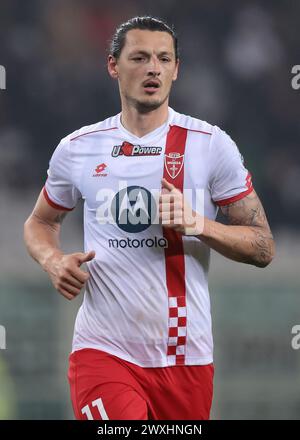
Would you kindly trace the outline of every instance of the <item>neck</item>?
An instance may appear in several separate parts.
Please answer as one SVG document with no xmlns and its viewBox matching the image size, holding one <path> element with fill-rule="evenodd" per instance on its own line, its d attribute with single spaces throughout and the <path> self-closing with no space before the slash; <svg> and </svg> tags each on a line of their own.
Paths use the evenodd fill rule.
<svg viewBox="0 0 300 440">
<path fill-rule="evenodd" d="M 154 110 L 147 113 L 141 113 L 135 108 L 131 106 L 123 105 L 122 106 L 121 121 L 123 126 L 131 133 L 139 137 L 141 137 L 154 130 L 162 125 L 167 121 L 168 117 L 168 103 L 166 102 L 158 108 Z"/>
</svg>

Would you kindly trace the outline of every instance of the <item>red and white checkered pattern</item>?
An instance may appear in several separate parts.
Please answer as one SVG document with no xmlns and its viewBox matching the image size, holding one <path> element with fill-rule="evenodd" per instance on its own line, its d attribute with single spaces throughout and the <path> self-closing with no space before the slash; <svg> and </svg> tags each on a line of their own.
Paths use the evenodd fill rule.
<svg viewBox="0 0 300 440">
<path fill-rule="evenodd" d="M 186 336 L 187 327 L 186 326 L 187 315 L 186 310 L 186 296 L 180 296 L 178 297 L 169 297 L 169 327 L 168 348 L 167 352 L 168 362 L 169 365 L 184 365 L 185 358 Z"/>
</svg>

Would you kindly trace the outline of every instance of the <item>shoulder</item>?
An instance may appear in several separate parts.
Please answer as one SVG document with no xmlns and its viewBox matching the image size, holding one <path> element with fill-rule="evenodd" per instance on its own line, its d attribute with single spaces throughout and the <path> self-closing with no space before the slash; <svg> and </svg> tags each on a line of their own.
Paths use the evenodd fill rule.
<svg viewBox="0 0 300 440">
<path fill-rule="evenodd" d="M 104 120 L 97 122 L 93 124 L 84 126 L 78 129 L 64 137 L 61 141 L 63 143 L 69 143 L 81 138 L 88 139 L 89 135 L 95 134 L 103 132 L 109 132 L 113 130 L 117 129 L 117 115 L 109 117 Z"/>
<path fill-rule="evenodd" d="M 209 138 L 213 133 L 214 129 L 213 125 L 205 121 L 195 117 L 177 112 L 173 110 L 173 116 L 171 121 L 171 125 L 172 125 L 187 129 L 189 131 L 197 133 L 204 135 L 207 135 Z"/>
<path fill-rule="evenodd" d="M 235 164 L 240 163 L 244 164 L 244 159 L 238 147 L 229 134 L 217 125 L 213 125 L 203 120 L 187 115 L 172 111 L 174 112 L 171 124 L 177 126 L 187 129 L 193 136 L 198 133 L 201 137 L 201 140 L 207 149 L 209 161 L 212 167 L 224 167 L 230 163 Z M 193 140 L 198 141 L 194 137 Z"/>
<path fill-rule="evenodd" d="M 223 157 L 231 158 L 231 159 L 235 157 L 241 160 L 244 164 L 244 159 L 236 143 L 226 131 L 215 125 L 213 128 L 212 138 L 210 146 L 210 150 L 212 154 L 218 158 Z"/>
<path fill-rule="evenodd" d="M 231 138 L 224 130 L 217 125 L 214 125 L 204 120 L 188 115 L 177 112 L 173 110 L 173 116 L 171 124 L 177 126 L 184 128 L 192 132 L 198 133 L 206 135 L 211 139 L 213 144 L 225 144 L 227 143 L 235 145 L 234 141 Z"/>
</svg>

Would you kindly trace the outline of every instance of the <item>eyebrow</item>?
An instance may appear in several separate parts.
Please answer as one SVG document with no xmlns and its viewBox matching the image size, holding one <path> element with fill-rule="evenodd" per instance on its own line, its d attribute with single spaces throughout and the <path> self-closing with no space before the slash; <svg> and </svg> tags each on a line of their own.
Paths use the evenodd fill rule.
<svg viewBox="0 0 300 440">
<path fill-rule="evenodd" d="M 129 52 L 129 56 L 132 56 L 137 54 L 141 54 L 147 56 L 149 56 L 149 52 L 148 52 L 144 50 L 137 50 L 139 49 L 135 50 L 130 53 Z M 158 55 L 160 56 L 164 55 L 173 56 L 175 55 L 171 52 L 165 51 L 161 51 L 163 52 L 159 52 Z"/>
</svg>

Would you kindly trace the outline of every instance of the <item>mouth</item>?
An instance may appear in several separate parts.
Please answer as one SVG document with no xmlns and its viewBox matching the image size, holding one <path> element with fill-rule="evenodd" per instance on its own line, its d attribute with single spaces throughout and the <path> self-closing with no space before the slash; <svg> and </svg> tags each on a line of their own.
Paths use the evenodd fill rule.
<svg viewBox="0 0 300 440">
<path fill-rule="evenodd" d="M 148 80 L 143 83 L 143 87 L 146 92 L 149 93 L 153 94 L 153 93 L 157 92 L 161 85 L 160 81 L 156 80 Z"/>
</svg>

